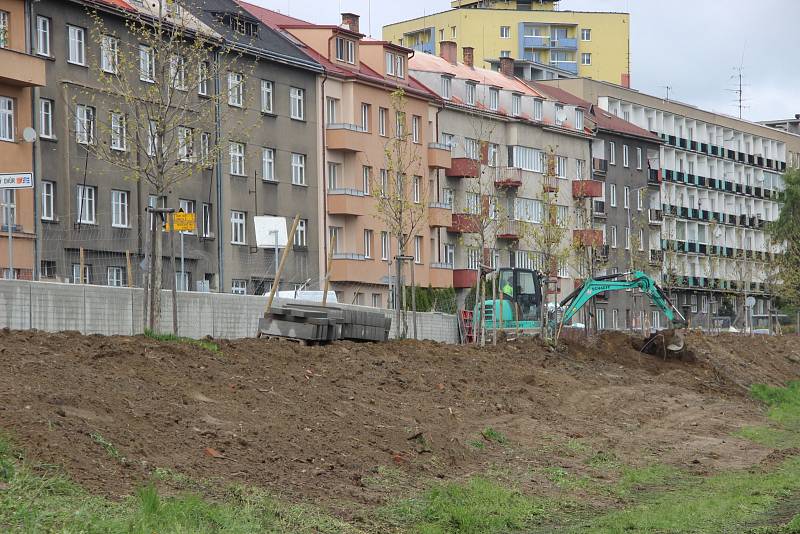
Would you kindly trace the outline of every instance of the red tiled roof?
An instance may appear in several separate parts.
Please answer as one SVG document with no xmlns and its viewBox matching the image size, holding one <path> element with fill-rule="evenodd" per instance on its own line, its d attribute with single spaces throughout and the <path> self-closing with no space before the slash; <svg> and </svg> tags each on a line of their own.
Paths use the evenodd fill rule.
<svg viewBox="0 0 800 534">
<path fill-rule="evenodd" d="M 282 25 L 312 25 L 309 22 L 274 11 L 243 0 L 235 0 L 239 5 L 261 21 L 263 23 L 275 29 L 279 29 Z"/>
<path fill-rule="evenodd" d="M 460 78 L 504 89 L 534 96 L 541 96 L 538 92 L 518 79 L 508 77 L 499 72 L 487 69 L 470 67 L 462 63 L 458 62 L 454 65 L 440 56 L 426 53 L 416 53 L 409 63 L 409 68 L 414 70 L 447 74 Z"/>
</svg>

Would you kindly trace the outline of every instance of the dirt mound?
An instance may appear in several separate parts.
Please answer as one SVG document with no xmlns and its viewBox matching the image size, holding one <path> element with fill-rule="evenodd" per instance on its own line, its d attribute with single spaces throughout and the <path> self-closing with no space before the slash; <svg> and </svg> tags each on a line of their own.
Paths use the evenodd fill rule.
<svg viewBox="0 0 800 534">
<path fill-rule="evenodd" d="M 148 478 L 155 468 L 168 468 L 193 477 L 259 485 L 298 498 L 367 504 L 380 502 L 384 494 L 364 482 L 379 465 L 397 466 L 413 479 L 453 477 L 528 454 L 526 462 L 548 463 L 536 452 L 544 442 L 582 438 L 596 447 L 612 447 L 637 461 L 646 453 L 666 462 L 714 468 L 753 465 L 770 451 L 729 436 L 742 425 L 763 423 L 762 411 L 740 389 L 750 382 L 780 383 L 800 374 L 800 359 L 791 359 L 799 347 L 793 339 L 762 339 L 768 350 L 732 337 L 687 339 L 700 356 L 697 363 L 664 360 L 635 351 L 629 337 L 613 332 L 596 338 L 570 341 L 562 350 L 551 350 L 534 339 L 485 349 L 406 341 L 377 344 L 340 343 L 325 347 L 303 347 L 287 342 L 256 340 L 220 342 L 221 354 L 188 345 L 156 342 L 148 338 L 83 336 L 74 333 L 2 332 L 0 340 L 0 428 L 15 437 L 33 461 L 62 465 L 72 477 L 94 490 L 121 496 Z M 503 432 L 514 445 L 513 453 L 499 447 L 478 451 L 471 444 L 487 426 Z"/>
</svg>

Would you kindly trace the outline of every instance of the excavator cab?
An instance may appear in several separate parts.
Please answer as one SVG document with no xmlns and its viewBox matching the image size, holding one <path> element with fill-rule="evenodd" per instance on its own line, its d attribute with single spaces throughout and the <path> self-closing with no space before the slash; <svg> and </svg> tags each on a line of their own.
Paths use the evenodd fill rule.
<svg viewBox="0 0 800 534">
<path fill-rule="evenodd" d="M 489 299 L 484 301 L 483 306 L 476 306 L 475 314 L 475 321 L 483 320 L 485 328 L 492 329 L 496 324 L 498 329 L 523 330 L 532 330 L 540 328 L 541 322 L 541 304 L 542 300 L 541 281 L 541 273 L 533 270 L 513 268 L 503 268 L 496 271 L 497 296 L 496 300 Z M 487 290 L 491 283 L 491 280 L 487 280 Z"/>
</svg>

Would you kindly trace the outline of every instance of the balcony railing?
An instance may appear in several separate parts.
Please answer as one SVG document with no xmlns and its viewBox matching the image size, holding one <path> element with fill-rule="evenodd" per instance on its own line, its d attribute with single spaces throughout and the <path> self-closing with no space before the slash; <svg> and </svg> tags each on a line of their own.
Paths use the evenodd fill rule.
<svg viewBox="0 0 800 534">
<path fill-rule="evenodd" d="M 522 186 L 522 170 L 518 168 L 503 167 L 497 170 L 495 181 L 495 186 L 503 188 L 513 188 Z"/>
<path fill-rule="evenodd" d="M 606 205 L 605 201 L 593 201 L 593 212 L 595 216 L 606 217 Z"/>
<path fill-rule="evenodd" d="M 363 261 L 367 260 L 364 254 L 353 253 L 343 252 L 333 252 L 333 260 L 346 260 Z"/>
<path fill-rule="evenodd" d="M 363 151 L 363 143 L 366 132 L 363 128 L 355 124 L 343 123 L 331 123 L 326 126 L 326 147 L 331 150 L 339 150 L 355 152 Z"/>
<path fill-rule="evenodd" d="M 655 209 L 649 209 L 649 220 L 650 224 L 662 224 L 663 220 L 663 214 L 661 210 Z"/>
<path fill-rule="evenodd" d="M 578 70 L 577 66 L 577 62 L 573 61 L 551 61 L 550 65 L 556 68 L 575 74 L 577 74 Z"/>
<path fill-rule="evenodd" d="M 431 263 L 430 266 L 432 269 L 436 269 L 453 270 L 454 267 L 452 263 Z"/>
</svg>

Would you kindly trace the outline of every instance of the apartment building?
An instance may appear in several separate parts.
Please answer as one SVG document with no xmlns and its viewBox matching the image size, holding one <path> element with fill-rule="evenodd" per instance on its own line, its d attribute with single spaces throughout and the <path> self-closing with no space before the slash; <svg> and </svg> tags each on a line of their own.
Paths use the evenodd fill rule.
<svg viewBox="0 0 800 534">
<path fill-rule="evenodd" d="M 393 138 L 405 138 L 410 131 L 409 148 L 415 163 L 402 169 L 408 188 L 404 191 L 426 216 L 413 230 L 403 254 L 413 258 L 414 280 L 418 286 L 439 288 L 452 287 L 453 269 L 438 262 L 436 229 L 441 222 L 424 206 L 428 182 L 439 168 L 450 166 L 449 152 L 428 147 L 436 137 L 436 127 L 430 111 L 439 99 L 408 74 L 408 61 L 413 51 L 395 44 L 366 38 L 360 31 L 358 14 L 343 14 L 342 25 L 316 25 L 243 3 L 260 20 L 284 32 L 297 42 L 302 50 L 323 66 L 325 74 L 320 80 L 320 121 L 324 123 L 323 179 L 319 204 L 328 232 L 321 235 L 320 249 L 326 253 L 333 247 L 332 266 L 328 274 L 333 288 L 342 302 L 383 307 L 390 305 L 390 290 L 399 246 L 382 210 L 379 198 L 383 185 L 394 181 L 389 172 L 400 172 L 392 155 Z M 399 89 L 403 92 L 402 104 L 391 96 Z M 410 283 L 409 269 L 406 265 L 405 283 Z"/>
<path fill-rule="evenodd" d="M 513 62 L 504 58 L 502 72 L 475 67 L 471 47 L 463 48 L 462 61 L 457 61 L 457 45 L 453 42 L 444 42 L 439 45 L 442 55 L 417 54 L 411 59 L 410 68 L 413 76 L 440 95 L 444 108 L 438 113 L 439 143 L 452 150 L 452 162 L 437 182 L 438 204 L 452 209 L 452 223 L 439 231 L 441 261 L 454 266 L 453 287 L 464 291 L 475 285 L 480 264 L 536 269 L 558 278 L 558 292 L 562 296 L 572 291 L 581 275 L 579 265 L 565 255 L 562 262 L 553 269 L 547 265 L 531 229 L 538 226 L 553 211 L 564 230 L 560 251 L 569 251 L 573 239 L 578 238 L 590 245 L 600 245 L 600 233 L 587 224 L 588 208 L 576 185 L 589 183 L 591 134 L 586 128 L 583 109 L 540 93 L 513 76 Z M 545 178 L 549 148 L 554 150 L 555 179 Z"/>
<path fill-rule="evenodd" d="M 30 49 L 26 38 L 28 26 L 26 2 L 22 0 L 0 0 L 0 173 L 10 178 L 33 174 L 33 145 L 24 139 L 23 132 L 33 126 L 31 109 L 34 88 L 44 85 L 44 62 L 30 54 Z M 32 279 L 36 271 L 34 190 L 30 189 L 8 189 L 0 189 L 0 266 L 4 278 Z M 10 231 L 12 240 L 8 241 Z"/>
<path fill-rule="evenodd" d="M 721 313 L 731 314 L 743 326 L 745 316 L 743 304 L 747 295 L 756 298 L 754 314 L 765 314 L 769 302 L 775 294 L 773 254 L 781 249 L 769 241 L 764 226 L 779 216 L 781 193 L 784 187 L 781 175 L 800 152 L 800 136 L 731 117 L 706 111 L 687 104 L 666 100 L 608 83 L 585 79 L 543 82 L 578 95 L 610 113 L 658 135 L 663 142 L 660 149 L 659 194 L 663 220 L 661 227 L 662 283 L 674 295 L 673 299 L 696 324 L 710 326 L 714 316 Z"/>
<path fill-rule="evenodd" d="M 791 133 L 800 135 L 800 114 L 796 114 L 793 118 L 789 119 L 766 121 L 761 122 L 760 124 L 785 131 Z M 794 166 L 800 167 L 800 163 Z M 794 155 L 798 157 L 798 154 Z"/>
<path fill-rule="evenodd" d="M 197 229 L 182 234 L 184 269 L 176 274 L 179 289 L 261 294 L 271 285 L 276 259 L 272 248 L 257 248 L 253 222 L 254 215 L 276 215 L 292 218 L 298 213 L 304 219 L 284 279 L 288 287 L 318 280 L 317 153 L 317 75 L 321 67 L 281 36 L 245 13 L 233 0 L 214 1 L 212 10 L 201 0 L 164 5 L 120 0 L 96 2 L 43 0 L 32 4 L 35 54 L 47 61 L 46 83 L 36 103 L 41 142 L 37 153 L 41 170 L 39 192 L 42 278 L 108 285 L 143 285 L 146 250 L 153 221 L 145 209 L 151 205 L 196 213 Z M 130 17 L 153 17 L 158 10 L 175 19 L 168 20 L 214 38 L 223 37 L 243 54 L 237 58 L 241 69 L 198 80 L 197 87 L 177 87 L 192 105 L 206 106 L 210 95 L 224 95 L 206 123 L 182 129 L 185 152 L 181 157 L 190 162 L 217 147 L 221 157 L 173 186 L 159 199 L 144 181 L 131 179 L 122 168 L 94 155 L 93 143 L 104 143 L 116 150 L 120 158 L 144 158 L 126 143 L 126 118 L 115 112 L 117 99 L 99 80 L 115 73 L 118 64 L 137 65 L 133 88 L 143 92 L 155 83 L 156 51 L 138 41 L 125 24 Z M 96 9 L 105 34 L 97 35 L 99 28 L 86 8 Z M 173 269 L 165 256 L 163 279 L 170 283 Z M 164 254 L 169 255 L 168 233 L 163 232 Z M 176 84 L 186 75 L 174 61 L 169 72 L 183 72 Z M 207 64 L 220 60 L 210 52 Z"/>
<path fill-rule="evenodd" d="M 477 67 L 499 69 L 499 57 L 514 57 L 514 71 L 518 77 L 534 80 L 581 76 L 628 85 L 630 80 L 629 44 L 630 18 L 627 13 L 565 11 L 556 10 L 557 1 L 504 0 L 452 1 L 452 9 L 388 25 L 383 28 L 383 38 L 388 41 L 409 47 L 419 52 L 437 54 L 441 52 L 438 43 L 445 41 L 456 42 L 460 50 L 466 47 L 474 48 Z"/>
</svg>

